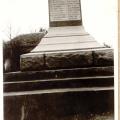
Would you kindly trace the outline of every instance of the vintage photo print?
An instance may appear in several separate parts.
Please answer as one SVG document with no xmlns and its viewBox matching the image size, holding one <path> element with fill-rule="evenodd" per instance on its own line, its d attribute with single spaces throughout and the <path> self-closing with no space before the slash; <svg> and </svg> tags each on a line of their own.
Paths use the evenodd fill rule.
<svg viewBox="0 0 120 120">
<path fill-rule="evenodd" d="M 118 50 L 117 45 L 118 35 L 118 13 L 117 0 L 1 0 L 1 11 L 0 32 L 0 38 L 2 42 L 2 69 L 3 81 L 0 82 L 3 86 L 2 96 L 3 100 L 3 119 L 6 120 L 118 120 Z"/>
</svg>

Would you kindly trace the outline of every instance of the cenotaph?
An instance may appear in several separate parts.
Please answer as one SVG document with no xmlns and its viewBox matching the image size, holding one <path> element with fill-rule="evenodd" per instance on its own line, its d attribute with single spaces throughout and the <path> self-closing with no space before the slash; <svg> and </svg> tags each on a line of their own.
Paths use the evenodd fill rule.
<svg viewBox="0 0 120 120">
<path fill-rule="evenodd" d="M 85 31 L 82 22 L 82 16 L 81 5 L 80 0 L 49 0 L 49 17 L 50 27 L 47 33 L 39 44 L 29 53 L 21 55 L 20 62 L 20 66 L 21 70 L 16 72 L 4 74 L 4 120 L 69 120 L 82 119 L 86 120 L 97 119 L 97 115 L 101 119 L 105 118 L 106 119 L 113 118 L 114 108 L 114 80 L 113 53 L 113 49 L 102 46 L 89 34 Z"/>
</svg>

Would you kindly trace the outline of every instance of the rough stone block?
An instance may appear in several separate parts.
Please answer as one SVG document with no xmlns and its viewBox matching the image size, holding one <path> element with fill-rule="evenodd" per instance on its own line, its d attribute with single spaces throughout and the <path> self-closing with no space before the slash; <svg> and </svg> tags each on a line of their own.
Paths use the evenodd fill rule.
<svg viewBox="0 0 120 120">
<path fill-rule="evenodd" d="M 91 66 L 92 64 L 92 52 L 90 51 L 81 51 L 79 52 L 72 52 L 60 53 L 56 53 L 46 54 L 46 67 L 49 69 L 66 68 L 72 68 Z"/>
<path fill-rule="evenodd" d="M 33 55 L 29 54 L 31 55 L 27 54 L 29 55 L 25 54 L 27 55 L 22 55 L 21 58 L 21 63 L 20 61 L 21 65 L 20 63 L 21 71 L 26 71 L 39 70 L 43 70 L 44 68 L 44 55 L 42 54 L 35 54 Z"/>
<path fill-rule="evenodd" d="M 113 50 L 112 49 L 109 49 L 105 50 L 100 50 L 94 51 L 94 65 L 97 66 L 112 66 L 114 63 L 114 59 Z"/>
</svg>

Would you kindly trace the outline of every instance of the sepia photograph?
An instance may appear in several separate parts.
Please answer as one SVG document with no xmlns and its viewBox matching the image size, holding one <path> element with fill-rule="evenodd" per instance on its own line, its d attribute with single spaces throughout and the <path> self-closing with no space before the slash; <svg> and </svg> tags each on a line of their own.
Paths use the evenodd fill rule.
<svg viewBox="0 0 120 120">
<path fill-rule="evenodd" d="M 2 52 L 3 50 L 2 58 L 3 90 L 3 120 L 117 120 L 117 111 L 118 85 L 118 68 L 117 64 L 118 62 L 117 55 L 118 23 L 118 18 L 117 0 L 1 0 L 0 10 L 2 18 L 0 22 L 0 38 L 2 42 Z"/>
</svg>

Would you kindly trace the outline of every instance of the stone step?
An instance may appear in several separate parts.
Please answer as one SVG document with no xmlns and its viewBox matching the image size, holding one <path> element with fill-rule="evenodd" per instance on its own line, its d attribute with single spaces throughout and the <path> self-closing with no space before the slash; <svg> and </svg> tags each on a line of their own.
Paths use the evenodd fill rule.
<svg viewBox="0 0 120 120">
<path fill-rule="evenodd" d="M 53 89 L 39 90 L 26 91 L 22 91 L 8 92 L 4 92 L 3 96 L 5 97 L 14 96 L 21 96 L 32 95 L 36 95 L 51 94 L 62 94 L 67 93 L 65 94 L 70 93 L 77 93 L 75 92 L 84 93 L 88 93 L 86 92 L 90 93 L 88 92 L 93 93 L 105 91 L 107 92 L 114 91 L 114 87 L 113 86 L 109 86 L 107 87 L 89 87 L 75 88 L 67 88 Z"/>
<path fill-rule="evenodd" d="M 62 78 L 68 78 L 83 77 L 101 76 L 113 76 L 114 74 L 114 67 L 112 66 L 107 66 L 105 67 L 95 67 L 81 68 L 65 69 L 54 70 L 50 70 L 34 71 L 29 71 L 23 72 L 19 71 L 15 72 L 4 73 L 4 82 L 25 81 L 29 80 L 42 79 L 53 79 L 57 78 L 55 79 Z"/>
<path fill-rule="evenodd" d="M 4 82 L 4 92 L 12 92 L 25 91 L 42 90 L 57 89 L 74 88 L 80 88 L 89 87 L 87 88 L 92 87 L 105 87 L 114 86 L 114 77 L 112 76 L 98 76 L 96 77 L 90 77 L 70 78 L 54 79 L 32 80 L 26 81 Z"/>
<path fill-rule="evenodd" d="M 86 32 L 85 31 L 83 26 L 75 27 L 76 26 L 72 27 L 68 26 L 70 27 L 54 27 L 49 29 L 47 34 L 46 34 L 42 40 L 31 52 L 41 52 L 54 51 L 59 50 L 59 51 L 63 50 L 80 49 L 93 48 L 100 47 L 104 47 L 104 46 L 99 44 L 93 37 Z"/>
<path fill-rule="evenodd" d="M 40 119 L 49 120 L 73 120 L 78 119 L 78 120 L 82 118 L 82 120 L 96 120 L 95 117 L 96 115 L 100 116 L 100 117 L 100 120 L 104 119 L 101 116 L 105 115 L 106 116 L 111 116 L 111 113 L 114 113 L 114 93 L 113 88 L 109 87 L 110 88 L 98 88 L 94 89 L 92 88 L 88 90 L 87 88 L 81 89 L 80 88 L 74 89 L 48 90 L 32 91 L 14 92 L 8 93 L 4 93 L 4 119 L 7 120 L 22 120 L 22 118 L 26 120 L 42 120 Z M 109 117 L 105 118 L 104 120 L 111 118 Z"/>
<path fill-rule="evenodd" d="M 66 35 L 68 36 L 81 35 L 89 34 L 85 31 L 84 26 L 67 26 L 65 27 L 51 27 L 48 29 L 48 33 L 43 37 L 47 38 L 59 36 L 66 36 Z"/>
<path fill-rule="evenodd" d="M 27 54 L 21 55 L 20 64 L 21 71 L 38 71 L 48 69 L 46 70 L 53 69 L 61 69 L 74 68 L 89 67 L 102 66 L 100 67 L 107 66 L 113 66 L 114 61 L 113 54 L 113 49 L 109 48 L 102 48 L 100 49 L 94 49 L 72 50 L 62 51 L 46 52 L 29 53 Z"/>
<path fill-rule="evenodd" d="M 33 50 L 31 51 L 34 52 L 42 52 L 53 51 L 57 51 L 58 50 L 59 51 L 64 50 L 68 49 L 67 50 L 77 49 L 81 49 L 96 48 L 103 48 L 103 46 L 100 46 L 99 43 L 98 43 L 95 41 L 89 41 L 85 42 L 77 42 L 65 43 L 51 44 L 42 44 L 38 46 Z M 70 39 L 71 37 L 70 38 L 66 38 L 66 39 Z"/>
<path fill-rule="evenodd" d="M 48 38 L 48 37 L 46 37 L 43 39 L 42 40 L 40 43 L 40 45 L 51 45 L 62 44 L 66 44 L 71 43 L 69 44 L 80 43 L 84 43 L 93 42 L 97 42 L 91 37 L 93 36 L 87 35 L 74 35 L 70 36 L 69 34 L 69 36 L 65 35 L 66 36 L 60 36 L 62 37 L 57 36 L 51 37 L 53 36 L 50 37 L 49 38 L 49 42 L 47 38 Z"/>
</svg>

